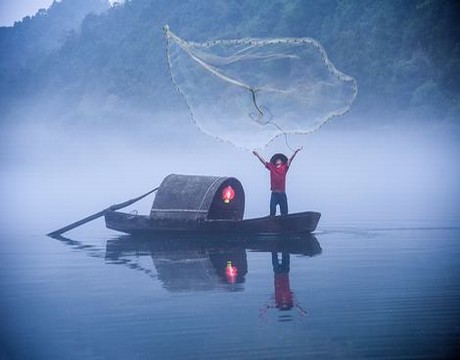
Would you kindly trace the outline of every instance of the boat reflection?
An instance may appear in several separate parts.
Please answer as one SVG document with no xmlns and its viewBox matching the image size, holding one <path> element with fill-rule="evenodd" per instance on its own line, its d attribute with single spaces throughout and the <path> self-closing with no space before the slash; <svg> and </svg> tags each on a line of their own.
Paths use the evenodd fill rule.
<svg viewBox="0 0 460 360">
<path fill-rule="evenodd" d="M 216 246 L 200 242 L 199 239 L 174 239 L 170 238 L 144 239 L 127 235 L 107 241 L 105 259 L 107 263 L 132 265 L 135 258 L 138 262 L 142 262 L 142 257 L 149 257 L 153 261 L 154 271 L 165 289 L 172 292 L 213 290 L 219 288 L 226 288 L 222 285 L 229 283 L 226 273 L 227 263 L 229 262 L 238 270 L 236 275 L 231 277 L 231 283 L 237 285 L 243 283 L 247 270 L 247 259 L 244 247 L 232 246 Z M 242 288 L 239 286 L 233 286 L 234 291 Z"/>
<path fill-rule="evenodd" d="M 212 238 L 206 239 L 194 237 L 180 238 L 167 236 L 159 237 L 154 239 L 134 237 L 127 235 L 107 241 L 105 260 L 109 263 L 116 263 L 133 265 L 133 258 L 138 260 L 143 256 L 148 256 L 152 259 L 156 273 L 156 277 L 160 280 L 164 288 L 171 292 L 186 291 L 198 291 L 218 289 L 225 289 L 234 291 L 242 290 L 248 270 L 247 251 L 265 252 L 270 253 L 273 259 L 278 252 L 283 254 L 284 264 L 292 253 L 305 256 L 312 256 L 320 254 L 322 250 L 316 237 L 310 234 L 303 234 L 294 236 L 287 236 L 255 237 L 243 239 L 227 238 Z"/>
<path fill-rule="evenodd" d="M 166 235 L 153 238 L 144 238 L 136 236 L 124 235 L 107 240 L 105 250 L 100 248 L 61 236 L 55 237 L 74 249 L 86 252 L 89 256 L 105 258 L 105 263 L 123 265 L 146 274 L 159 280 L 164 289 L 171 292 L 203 291 L 216 289 L 232 291 L 244 291 L 245 278 L 248 272 L 247 251 L 251 251 L 270 254 L 275 276 L 275 297 L 278 309 L 285 309 L 294 306 L 293 300 L 289 300 L 289 258 L 292 253 L 303 256 L 315 256 L 322 252 L 321 246 L 315 236 L 308 234 L 299 235 L 269 236 L 262 236 L 246 238 L 226 237 L 218 237 L 207 238 L 192 236 L 185 236 L 180 238 Z M 280 253 L 282 258 L 277 259 Z"/>
</svg>

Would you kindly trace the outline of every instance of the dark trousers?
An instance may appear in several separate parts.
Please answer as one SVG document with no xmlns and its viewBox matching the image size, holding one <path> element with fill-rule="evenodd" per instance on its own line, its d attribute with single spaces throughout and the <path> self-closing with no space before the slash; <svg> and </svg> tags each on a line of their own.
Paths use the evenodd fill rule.
<svg viewBox="0 0 460 360">
<path fill-rule="evenodd" d="M 288 213 L 288 208 L 287 197 L 285 192 L 273 192 L 271 193 L 270 206 L 270 215 L 273 216 L 276 214 L 276 206 L 279 205 L 281 215 L 289 214 Z"/>
<path fill-rule="evenodd" d="M 290 253 L 288 252 L 282 252 L 281 262 L 278 256 L 280 255 L 276 252 L 272 252 L 272 260 L 273 270 L 275 274 L 284 273 L 289 273 L 290 269 Z"/>
</svg>

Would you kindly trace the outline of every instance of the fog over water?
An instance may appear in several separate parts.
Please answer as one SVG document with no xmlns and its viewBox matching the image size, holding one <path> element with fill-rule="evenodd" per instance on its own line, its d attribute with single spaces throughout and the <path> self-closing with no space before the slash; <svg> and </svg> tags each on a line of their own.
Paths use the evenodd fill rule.
<svg viewBox="0 0 460 360">
<path fill-rule="evenodd" d="M 251 153 L 211 138 L 198 130 L 186 114 L 162 114 L 127 124 L 96 126 L 51 124 L 35 119 L 6 127 L 2 130 L 2 220 L 4 228 L 31 225 L 46 233 L 50 229 L 45 226 L 57 227 L 143 193 L 159 185 L 162 179 L 171 173 L 235 176 L 242 182 L 246 195 L 246 217 L 264 216 L 268 210 L 269 188 L 269 174 Z M 458 214 L 460 173 L 458 160 L 459 142 L 457 133 L 437 126 L 402 126 L 360 129 L 355 127 L 347 128 L 347 116 L 328 124 L 315 133 L 288 137 L 289 146 L 304 146 L 294 161 L 288 175 L 287 190 L 291 211 L 317 210 L 323 213 L 322 223 L 346 221 L 455 220 Z M 280 137 L 260 151 L 267 159 L 275 152 L 292 153 L 286 146 L 284 137 Z M 150 196 L 141 203 L 133 205 L 141 212 L 148 212 L 152 200 Z"/>
<path fill-rule="evenodd" d="M 117 2 L 101 0 L 62 0 L 10 27 L 0 27 L 0 359 L 305 359 L 450 359 L 458 353 L 460 280 L 460 185 L 460 89 L 455 77 L 459 72 L 458 3 L 416 0 L 379 2 L 335 0 L 281 2 L 276 0 L 202 1 L 129 0 Z M 269 123 L 272 112 L 262 96 L 265 80 L 261 89 L 243 85 L 240 101 L 231 101 L 236 92 L 212 89 L 202 76 L 168 58 L 163 28 L 167 23 L 185 40 L 213 45 L 215 40 L 248 39 L 291 39 L 311 37 L 321 43 L 336 68 L 357 80 L 345 112 L 307 135 L 280 136 L 259 151 L 266 160 L 279 151 L 289 156 L 302 145 L 287 174 L 288 212 L 317 211 L 322 215 L 314 234 L 279 235 L 203 234 L 132 236 L 106 229 L 103 216 L 53 239 L 45 234 L 154 189 L 171 173 L 237 177 L 245 191 L 245 218 L 263 217 L 269 214 L 270 186 L 269 173 L 251 151 L 252 145 L 265 143 L 249 130 L 240 131 L 239 103 L 249 105 L 249 118 L 258 122 L 255 130 Z M 250 78 L 273 74 L 295 97 L 316 88 L 286 65 L 268 66 L 262 61 L 261 70 L 235 66 Z M 295 127 L 310 122 L 307 106 L 297 108 L 291 131 L 308 131 L 314 127 Z M 121 211 L 149 214 L 153 194 Z M 216 110 L 204 123 L 193 117 L 193 106 Z M 291 122 L 292 101 L 281 105 L 279 112 Z M 240 144 L 245 150 L 206 135 L 205 131 Z M 173 83 L 174 68 L 190 80 Z M 315 93 L 327 104 L 334 99 L 322 90 Z M 196 100 L 188 103 L 181 94 L 185 88 Z M 297 68 L 310 74 L 313 65 L 309 62 Z M 326 109 L 318 102 L 319 115 Z"/>
<path fill-rule="evenodd" d="M 287 188 L 290 212 L 311 210 L 323 213 L 314 238 L 296 243 L 303 254 L 284 252 L 290 261 L 284 280 L 297 305 L 289 311 L 279 311 L 273 304 L 278 289 L 271 245 L 261 240 L 262 251 L 235 244 L 209 247 L 160 239 L 135 239 L 106 229 L 102 217 L 67 233 L 59 241 L 45 236 L 48 232 L 153 189 L 170 173 L 236 176 L 243 184 L 246 196 L 246 217 L 258 217 L 268 214 L 269 174 L 251 153 L 217 141 L 199 132 L 185 114 L 164 115 L 165 128 L 140 117 L 138 123 L 114 126 L 54 125 L 32 120 L 3 128 L 1 135 L 1 215 L 0 282 L 5 295 L 0 301 L 1 325 L 0 356 L 7 359 L 36 358 L 108 359 L 189 358 L 269 358 L 359 358 L 449 358 L 455 352 L 458 335 L 458 236 L 459 192 L 458 135 L 435 126 L 370 129 L 347 128 L 345 116 L 307 136 L 289 136 L 291 146 L 304 146 L 289 170 Z M 240 268 L 241 280 L 236 285 L 218 276 L 229 259 Z M 282 137 L 260 151 L 267 157 L 278 151 L 289 152 Z M 125 209 L 148 213 L 153 197 L 149 197 Z M 182 347 L 177 348 L 177 336 L 185 336 Z"/>
</svg>

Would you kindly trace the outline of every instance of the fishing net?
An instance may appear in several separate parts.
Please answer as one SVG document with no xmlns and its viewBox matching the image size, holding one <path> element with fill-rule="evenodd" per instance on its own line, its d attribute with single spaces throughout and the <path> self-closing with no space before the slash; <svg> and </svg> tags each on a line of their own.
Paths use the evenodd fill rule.
<svg viewBox="0 0 460 360">
<path fill-rule="evenodd" d="M 316 40 L 309 38 L 254 39 L 248 38 L 237 40 L 219 40 L 202 43 L 186 41 L 178 37 L 166 25 L 164 30 L 167 43 L 167 55 L 170 75 L 179 92 L 183 95 L 190 110 L 193 120 L 200 129 L 207 134 L 231 143 L 238 147 L 249 149 L 262 148 L 277 136 L 291 134 L 306 134 L 314 131 L 331 118 L 344 114 L 348 111 L 357 94 L 357 84 L 354 78 L 338 71 L 330 61 L 323 47 Z"/>
</svg>

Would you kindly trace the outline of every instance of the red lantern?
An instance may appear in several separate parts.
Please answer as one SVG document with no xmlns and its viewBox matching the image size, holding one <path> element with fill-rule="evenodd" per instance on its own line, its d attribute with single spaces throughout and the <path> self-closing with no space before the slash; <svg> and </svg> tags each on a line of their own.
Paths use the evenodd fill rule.
<svg viewBox="0 0 460 360">
<path fill-rule="evenodd" d="M 234 190 L 231 186 L 228 186 L 224 188 L 222 192 L 222 197 L 223 201 L 227 204 L 233 199 L 235 195 L 235 191 Z"/>
</svg>

